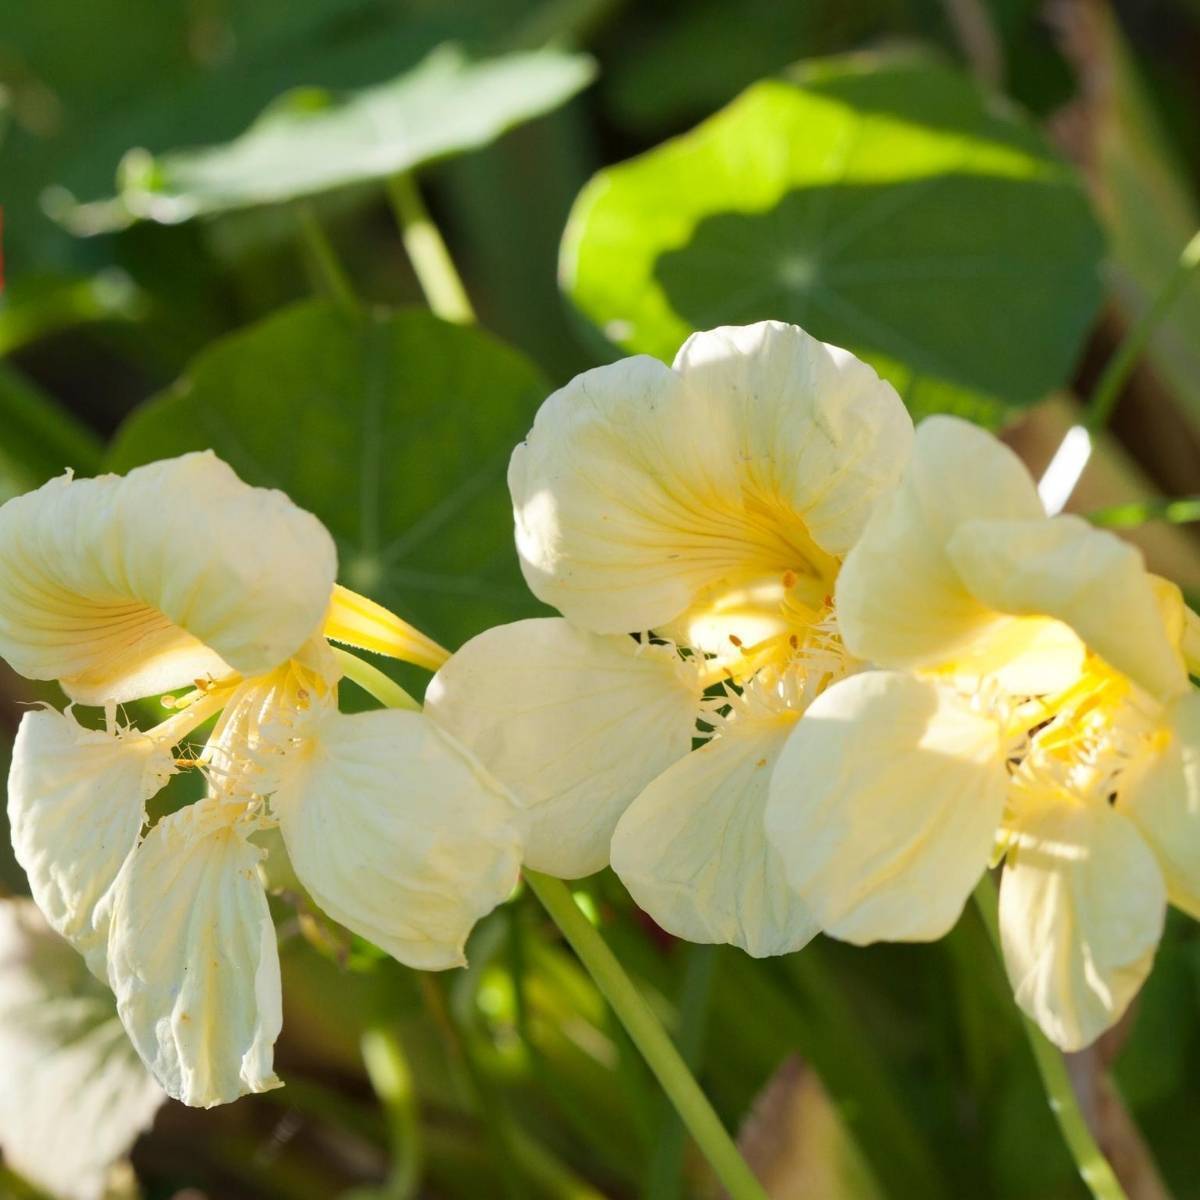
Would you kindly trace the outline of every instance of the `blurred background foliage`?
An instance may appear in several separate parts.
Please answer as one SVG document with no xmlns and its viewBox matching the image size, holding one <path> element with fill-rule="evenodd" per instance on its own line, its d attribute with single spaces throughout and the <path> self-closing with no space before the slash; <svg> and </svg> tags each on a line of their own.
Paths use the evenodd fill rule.
<svg viewBox="0 0 1200 1200">
<path fill-rule="evenodd" d="M 808 0 L 104 0 L 0 0 L 0 177 L 6 286 L 0 298 L 0 500 L 72 467 L 82 475 L 210 445 L 250 481 L 280 486 L 323 519 L 338 540 L 343 577 L 453 647 L 488 625 L 537 612 L 515 566 L 503 466 L 541 399 L 573 373 L 625 351 L 670 356 L 689 329 L 777 316 L 865 355 L 895 383 L 916 414 L 948 408 L 1003 430 L 1035 470 L 1044 466 L 1122 333 L 1146 310 L 1200 219 L 1200 5 L 1194 0 Z M 275 900 L 285 975 L 285 1027 L 277 1058 L 287 1088 L 204 1114 L 168 1104 L 136 1146 L 119 1194 L 226 1198 L 706 1198 L 720 1194 L 604 1002 L 524 891 L 477 928 L 467 970 L 436 978 L 409 972 L 330 924 L 283 881 Z M 733 949 L 679 945 L 640 916 L 609 872 L 577 884 L 577 897 L 661 1012 L 774 1197 L 1082 1197 L 1047 1109 L 1004 980 L 972 910 L 941 944 L 857 950 L 822 940 L 789 959 L 754 962 Z M 1200 939 L 1193 924 L 1172 921 L 1149 983 L 1129 1019 L 1070 1068 L 1133 1197 L 1200 1196 Z M 1200 287 L 1191 287 L 1153 338 L 1074 499 L 1079 511 L 1200 491 Z M 393 220 L 394 172 L 413 171 L 462 271 L 482 329 L 429 315 Z M 1155 568 L 1200 594 L 1200 553 L 1190 529 L 1161 522 L 1131 530 Z M 323 227 L 364 305 L 325 295 L 304 231 Z M 3 673 L 1 759 L 26 701 L 56 697 Z M 26 889 L 3 840 L 0 881 L 14 895 Z M 13 1174 L 0 1187 L 37 1196 Z"/>
</svg>

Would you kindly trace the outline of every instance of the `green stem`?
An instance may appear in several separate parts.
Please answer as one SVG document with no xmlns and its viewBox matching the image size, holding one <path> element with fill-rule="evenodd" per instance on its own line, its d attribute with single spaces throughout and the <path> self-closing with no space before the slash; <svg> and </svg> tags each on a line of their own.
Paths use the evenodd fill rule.
<svg viewBox="0 0 1200 1200">
<path fill-rule="evenodd" d="M 1143 352 L 1150 337 L 1181 292 L 1193 272 L 1200 264 L 1200 231 L 1196 232 L 1181 252 L 1174 268 L 1156 297 L 1135 322 L 1108 363 L 1089 400 L 1084 423 L 1089 432 L 1095 432 L 1107 423 L 1133 368 Z"/>
<path fill-rule="evenodd" d="M 662 1026 L 605 942 L 580 910 L 564 882 L 526 868 L 524 878 L 570 944 L 645 1059 L 732 1200 L 768 1200 L 766 1195 Z"/>
<path fill-rule="evenodd" d="M 421 704 L 382 671 L 355 655 L 338 647 L 331 647 L 344 675 L 387 708 L 421 711 Z"/>
<path fill-rule="evenodd" d="M 300 202 L 296 207 L 301 235 L 319 279 L 324 292 L 342 308 L 351 312 L 358 311 L 358 302 L 353 287 L 310 202 Z"/>
<path fill-rule="evenodd" d="M 410 1200 L 417 1195 L 421 1174 L 421 1152 L 420 1133 L 413 1080 L 402 1044 L 394 1031 L 381 1025 L 365 1030 L 362 1040 L 362 1057 L 373 1088 L 387 1115 L 391 1152 L 391 1166 L 385 1190 L 389 1200 Z"/>
<path fill-rule="evenodd" d="M 679 1017 L 678 1038 L 679 1048 L 685 1063 L 693 1072 L 698 1069 L 703 1057 L 704 1043 L 717 960 L 717 946 L 694 944 L 687 947 L 687 962 L 678 1005 Z M 645 1200 L 678 1200 L 682 1190 L 685 1143 L 685 1133 L 678 1117 L 669 1103 L 665 1101 L 648 1173 Z"/>
<path fill-rule="evenodd" d="M 1092 1135 L 1080 1108 L 1062 1055 L 1045 1037 L 1034 1023 L 1022 1013 L 1021 1018 L 1043 1085 L 1050 1108 L 1057 1121 L 1067 1147 L 1084 1182 L 1096 1200 L 1127 1200 L 1126 1193 Z M 985 873 L 974 893 L 977 908 L 998 956 L 1003 957 L 998 918 L 998 896 L 991 876 Z"/>
<path fill-rule="evenodd" d="M 445 320 L 460 324 L 473 324 L 476 320 L 475 312 L 441 234 L 429 215 L 414 177 L 406 172 L 389 178 L 387 192 L 399 225 L 403 242 L 419 283 L 433 312 Z"/>
<path fill-rule="evenodd" d="M 1180 524 L 1200 521 L 1200 495 L 1177 498 L 1129 502 L 1105 507 L 1086 514 L 1093 524 L 1111 528 L 1134 528 L 1155 520 L 1161 520 L 1171 524 Z"/>
<path fill-rule="evenodd" d="M 471 1040 L 471 1031 L 460 1026 L 446 995 L 441 977 L 432 973 L 421 973 L 419 982 L 427 1009 L 450 1052 L 452 1065 L 457 1068 L 461 1082 L 469 1095 L 471 1104 L 480 1119 L 483 1136 L 498 1174 L 498 1194 L 509 1200 L 520 1200 L 525 1194 L 523 1173 L 517 1163 L 513 1145 L 514 1123 L 477 1058 Z"/>
</svg>

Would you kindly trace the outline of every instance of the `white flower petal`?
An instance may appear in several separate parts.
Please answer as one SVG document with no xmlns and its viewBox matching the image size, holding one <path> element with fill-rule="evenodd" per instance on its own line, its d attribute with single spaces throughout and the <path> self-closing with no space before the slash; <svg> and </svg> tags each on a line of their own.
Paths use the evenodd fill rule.
<svg viewBox="0 0 1200 1200">
<path fill-rule="evenodd" d="M 899 481 L 910 452 L 913 435 L 911 419 L 895 390 L 870 367 L 846 350 L 820 342 L 797 326 L 771 321 L 745 326 L 724 327 L 691 335 L 673 362 L 686 387 L 736 446 L 738 470 L 734 483 L 742 492 L 779 499 L 802 518 L 815 542 L 829 554 L 843 557 L 858 538 L 877 499 Z"/>
<path fill-rule="evenodd" d="M 0 901 L 0 1088 L 0 1147 L 7 1162 L 29 1181 L 65 1200 L 101 1200 L 110 1166 L 127 1154 L 138 1135 L 148 1127 L 166 1097 L 145 1069 L 120 1024 L 111 992 L 91 976 L 75 951 L 51 930 L 30 901 L 12 899 Z"/>
<path fill-rule="evenodd" d="M 508 896 L 517 882 L 521 845 L 514 802 L 469 753 L 423 714 L 390 709 L 352 715 L 330 714 L 307 744 L 293 752 L 273 804 L 294 869 L 315 900 L 330 916 L 414 968 L 440 969 L 463 964 L 463 947 L 474 923 Z"/>
<path fill-rule="evenodd" d="M 8 813 L 15 856 L 27 874 L 33 896 L 50 923 L 86 957 L 92 970 L 103 979 L 113 883 L 137 841 L 144 818 L 145 802 L 157 793 L 175 770 L 170 750 L 147 735 L 133 730 L 117 735 L 81 728 L 72 715 L 47 709 L 25 713 L 15 740 L 8 785 Z"/>
<path fill-rule="evenodd" d="M 956 658 L 952 671 L 955 680 L 974 692 L 985 678 L 993 679 L 1005 693 L 1015 696 L 1033 696 L 1062 692 L 1079 680 L 1085 667 L 1086 648 L 1076 633 L 1060 621 L 1037 617 L 1007 617 L 998 621 Z"/>
<path fill-rule="evenodd" d="M 791 890 L 779 858 L 768 842 L 762 822 L 771 775 L 782 748 L 795 726 L 796 714 L 785 713 L 770 717 L 749 717 L 729 721 L 715 738 L 662 773 L 634 802 L 618 823 L 612 846 L 612 865 L 640 907 L 667 931 L 693 942 L 734 944 L 757 957 L 798 951 L 819 931 L 806 904 Z"/>
<path fill-rule="evenodd" d="M 1163 926 L 1166 896 L 1162 873 L 1134 824 L 1109 806 L 1050 801 L 1024 806 L 1003 873 L 1000 894 L 1000 926 L 1007 970 L 1018 1004 L 1059 1048 L 1072 1052 L 1089 1044 L 1119 1019 L 1149 972 Z"/>
<path fill-rule="evenodd" d="M 1120 790 L 1119 809 L 1135 823 L 1153 850 L 1166 879 L 1171 902 L 1200 920 L 1200 693 L 1192 692 L 1177 700 L 1170 710 L 1169 725 L 1162 747 L 1140 771 L 1135 771 L 1132 782 Z"/>
<path fill-rule="evenodd" d="M 868 671 L 837 683 L 813 702 L 788 740 L 772 776 L 766 818 L 767 835 L 782 858 L 791 886 L 807 901 L 822 930 L 852 943 L 937 939 L 952 927 L 986 865 L 1004 806 L 1007 781 L 999 730 L 995 722 L 971 712 L 950 689 L 903 674 Z"/>
<path fill-rule="evenodd" d="M 1029 520 L 969 520 L 961 523 L 948 544 L 948 555 L 974 598 L 995 611 L 1021 616 L 1050 616 L 1067 624 L 1103 659 L 1156 695 L 1178 695 L 1188 684 L 1181 654 L 1172 642 L 1153 577 L 1147 573 L 1139 549 L 1073 515 Z"/>
<path fill-rule="evenodd" d="M 898 489 L 882 500 L 843 565 L 835 588 L 839 622 L 845 643 L 856 656 L 886 667 L 941 666 L 971 647 L 977 639 L 992 632 L 998 616 L 967 591 L 947 553 L 947 544 L 961 522 L 976 517 L 1025 519 L 1044 515 L 1034 484 L 1015 454 L 987 432 L 957 418 L 937 416 L 926 419 L 918 428 L 908 469 Z"/>
<path fill-rule="evenodd" d="M 560 619 L 533 619 L 490 629 L 464 645 L 431 681 L 426 698 L 426 713 L 470 749 L 513 794 L 526 813 L 525 861 L 534 868 L 566 879 L 591 874 L 607 864 L 613 830 L 620 815 L 648 782 L 691 749 L 701 690 L 694 671 L 669 647 L 641 644 L 626 636 L 591 635 Z"/>
<path fill-rule="evenodd" d="M 117 883 L 109 947 L 109 972 L 121 1019 L 142 1058 L 168 1094 L 188 1105 L 210 1107 L 281 1085 L 272 1070 L 273 1047 L 282 1023 L 279 962 L 274 929 L 257 866 L 262 852 L 250 844 L 229 809 L 210 799 L 161 819 L 129 859 Z"/>
<path fill-rule="evenodd" d="M 794 326 L 767 323 L 695 336 L 682 350 L 673 370 L 646 356 L 627 359 L 582 374 L 543 403 L 526 442 L 514 452 L 509 473 L 522 566 L 532 591 L 578 625 L 602 634 L 661 627 L 683 613 L 701 590 L 731 576 L 742 583 L 791 571 L 812 576 L 818 607 L 826 589 L 832 558 L 849 546 L 876 497 L 899 478 L 911 435 L 909 419 L 893 389 L 850 355 L 818 342 Z"/>
<path fill-rule="evenodd" d="M 335 546 L 322 524 L 279 492 L 247 486 L 212 453 L 196 453 L 134 469 L 126 477 L 58 478 L 0 508 L 0 655 L 29 678 L 61 680 L 68 693 L 81 703 L 123 701 L 177 687 L 209 674 L 256 673 L 280 664 L 318 628 L 328 608 L 336 569 Z"/>
</svg>

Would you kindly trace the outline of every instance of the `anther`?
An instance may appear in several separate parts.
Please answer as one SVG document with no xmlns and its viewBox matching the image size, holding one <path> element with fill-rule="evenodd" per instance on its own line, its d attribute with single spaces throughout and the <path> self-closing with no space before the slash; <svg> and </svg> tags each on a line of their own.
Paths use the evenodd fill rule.
<svg viewBox="0 0 1200 1200">
<path fill-rule="evenodd" d="M 728 636 L 731 643 L 736 647 L 740 649 L 743 645 L 742 639 L 735 634 L 730 633 Z"/>
<path fill-rule="evenodd" d="M 782 581 L 784 588 L 788 590 L 792 589 L 798 581 L 798 577 L 795 571 L 789 569 L 783 574 Z"/>
</svg>

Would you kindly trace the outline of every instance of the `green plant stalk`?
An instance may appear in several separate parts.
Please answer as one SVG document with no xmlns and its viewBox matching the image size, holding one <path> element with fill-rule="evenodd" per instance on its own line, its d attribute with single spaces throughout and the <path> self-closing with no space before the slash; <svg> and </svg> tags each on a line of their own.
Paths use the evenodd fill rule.
<svg viewBox="0 0 1200 1200">
<path fill-rule="evenodd" d="M 419 975 L 419 983 L 426 1008 L 442 1035 L 451 1055 L 451 1065 L 458 1069 L 461 1083 L 469 1096 L 471 1104 L 481 1120 L 482 1131 L 498 1174 L 498 1194 L 509 1200 L 521 1200 L 525 1193 L 524 1172 L 519 1168 L 513 1146 L 514 1123 L 496 1094 L 491 1081 L 480 1066 L 471 1041 L 471 1030 L 461 1027 L 446 997 L 442 979 L 437 974 L 425 972 Z"/>
<path fill-rule="evenodd" d="M 389 178 L 387 192 L 400 229 L 402 240 L 420 285 L 432 310 L 437 316 L 454 323 L 467 325 L 475 323 L 476 315 L 441 234 L 428 213 L 415 178 L 407 172 Z"/>
<path fill-rule="evenodd" d="M 1152 334 L 1169 310 L 1200 263 L 1200 231 L 1197 231 L 1183 249 L 1171 273 L 1155 298 L 1134 323 L 1109 361 L 1088 402 L 1084 423 L 1088 431 L 1094 433 L 1108 422 L 1129 376 L 1145 348 Z"/>
<path fill-rule="evenodd" d="M 570 944 L 645 1059 L 732 1200 L 768 1200 L 767 1194 L 751 1171 L 666 1032 L 605 941 L 579 909 L 566 885 L 560 880 L 526 869 L 525 880 Z"/>
<path fill-rule="evenodd" d="M 590 925 L 562 881 L 527 869 L 525 880 L 568 941 L 654 1073 L 695 1140 L 733 1200 L 769 1200 L 657 1018 L 597 931 Z M 386 706 L 419 709 L 417 702 L 379 670 L 348 652 L 334 649 L 346 675 Z M 473 1067 L 467 1048 L 458 1041 L 468 1071 Z"/>
<path fill-rule="evenodd" d="M 296 209 L 302 239 L 308 251 L 323 291 L 342 308 L 349 312 L 357 312 L 359 305 L 353 287 L 310 202 L 299 202 Z"/>
<path fill-rule="evenodd" d="M 385 707 L 420 712 L 421 704 L 382 671 L 359 657 L 338 647 L 333 647 L 333 652 L 345 676 L 360 687 Z"/>
<path fill-rule="evenodd" d="M 394 1031 L 384 1026 L 375 1026 L 365 1031 L 362 1038 L 362 1058 L 373 1088 L 387 1115 L 391 1153 L 391 1164 L 385 1191 L 390 1200 L 410 1200 L 417 1195 L 421 1177 L 421 1141 L 414 1085 L 403 1046 Z"/>
<path fill-rule="evenodd" d="M 1200 494 L 1178 498 L 1128 502 L 1104 507 L 1088 513 L 1088 520 L 1097 525 L 1110 528 L 1134 528 L 1158 519 L 1174 525 L 1200 521 Z"/>
<path fill-rule="evenodd" d="M 698 1069 L 703 1057 L 704 1043 L 717 960 L 717 946 L 694 944 L 687 947 L 687 961 L 679 1002 L 679 1048 L 685 1062 L 693 1072 Z M 682 1195 L 685 1134 L 679 1118 L 670 1104 L 664 1101 L 657 1135 L 648 1173 L 644 1200 L 677 1200 Z"/>
<path fill-rule="evenodd" d="M 1062 1055 L 1044 1036 L 1033 1021 L 1021 1013 L 1021 1020 L 1042 1081 L 1049 1105 L 1080 1175 L 1095 1200 L 1127 1200 L 1126 1193 L 1092 1135 L 1080 1108 Z M 995 886 L 989 874 L 985 873 L 975 891 L 974 898 L 985 927 L 997 953 L 1003 959 L 998 917 L 998 898 Z"/>
</svg>

